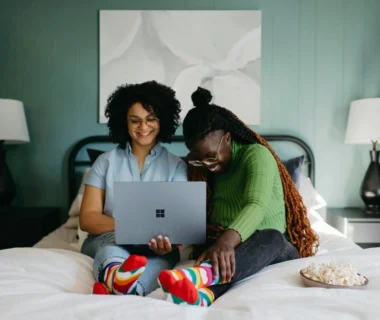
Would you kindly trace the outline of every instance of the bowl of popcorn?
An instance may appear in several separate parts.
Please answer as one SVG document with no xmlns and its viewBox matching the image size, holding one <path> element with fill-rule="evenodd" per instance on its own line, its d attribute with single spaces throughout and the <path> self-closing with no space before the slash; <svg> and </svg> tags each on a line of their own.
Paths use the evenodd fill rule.
<svg viewBox="0 0 380 320">
<path fill-rule="evenodd" d="M 367 278 L 360 274 L 359 274 L 357 269 L 353 265 L 349 264 L 339 264 L 330 262 L 328 263 L 312 263 L 305 268 L 301 269 L 300 273 L 303 282 L 305 286 L 310 287 L 316 287 L 342 289 L 364 289 L 369 282 Z"/>
</svg>

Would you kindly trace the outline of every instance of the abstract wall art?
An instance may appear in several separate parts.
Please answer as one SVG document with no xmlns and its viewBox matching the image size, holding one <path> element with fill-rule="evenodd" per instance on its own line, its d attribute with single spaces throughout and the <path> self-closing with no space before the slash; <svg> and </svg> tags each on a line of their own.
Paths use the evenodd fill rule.
<svg viewBox="0 0 380 320">
<path fill-rule="evenodd" d="M 155 80 L 170 86 L 175 90 L 182 107 L 181 119 L 192 108 L 191 93 L 199 86 L 209 89 L 214 97 L 213 102 L 229 109 L 249 125 L 260 124 L 260 83 L 261 61 L 261 11 L 172 11 L 156 10 L 152 11 L 124 10 L 101 10 L 99 35 L 100 47 L 99 61 L 100 67 L 99 90 L 99 122 L 104 124 L 107 120 L 104 114 L 107 99 L 117 86 L 126 83 L 138 83 L 150 80 Z"/>
</svg>

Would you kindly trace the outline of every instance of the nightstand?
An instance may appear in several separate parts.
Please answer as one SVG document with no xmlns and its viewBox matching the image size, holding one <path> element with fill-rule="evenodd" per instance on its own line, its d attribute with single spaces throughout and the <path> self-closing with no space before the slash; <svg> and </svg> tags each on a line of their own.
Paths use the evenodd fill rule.
<svg viewBox="0 0 380 320">
<path fill-rule="evenodd" d="M 61 223 L 60 218 L 60 209 L 53 207 L 12 207 L 6 208 L 0 207 L 0 249 L 3 249 L 15 247 L 31 247 L 45 236 L 60 226 Z"/>
<path fill-rule="evenodd" d="M 337 229 L 354 242 L 364 248 L 380 246 L 380 215 L 371 215 L 367 214 L 360 208 L 327 208 L 327 223 Z"/>
</svg>

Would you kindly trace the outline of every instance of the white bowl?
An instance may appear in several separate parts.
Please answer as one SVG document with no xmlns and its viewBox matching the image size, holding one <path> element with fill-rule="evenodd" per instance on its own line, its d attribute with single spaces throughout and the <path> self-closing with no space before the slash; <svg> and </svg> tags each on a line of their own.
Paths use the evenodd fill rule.
<svg viewBox="0 0 380 320">
<path fill-rule="evenodd" d="M 348 286 L 340 285 L 336 285 L 325 283 L 309 278 L 303 274 L 301 269 L 300 274 L 304 285 L 308 287 L 318 287 L 330 289 L 365 289 L 369 282 L 369 281 L 365 276 L 365 283 L 361 285 Z"/>
</svg>

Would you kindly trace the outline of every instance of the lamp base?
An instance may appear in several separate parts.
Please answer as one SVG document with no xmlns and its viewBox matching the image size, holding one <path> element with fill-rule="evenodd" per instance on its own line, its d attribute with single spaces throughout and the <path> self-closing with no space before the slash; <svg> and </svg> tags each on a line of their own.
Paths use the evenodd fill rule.
<svg viewBox="0 0 380 320">
<path fill-rule="evenodd" d="M 361 185 L 360 194 L 363 201 L 365 205 L 365 210 L 364 208 L 365 213 L 370 214 L 380 214 L 380 169 L 379 158 L 380 152 L 375 150 L 371 150 L 370 155 L 371 161 L 365 175 Z"/>
<path fill-rule="evenodd" d="M 363 211 L 367 214 L 371 215 L 373 214 L 375 215 L 380 214 L 380 206 L 378 205 L 366 205 L 363 209 Z"/>
<path fill-rule="evenodd" d="M 3 141 L 0 141 L 0 207 L 6 207 L 10 205 L 12 201 L 15 196 L 16 192 L 15 188 L 15 184 L 10 171 L 6 163 L 5 158 L 5 151 L 3 148 Z"/>
</svg>

